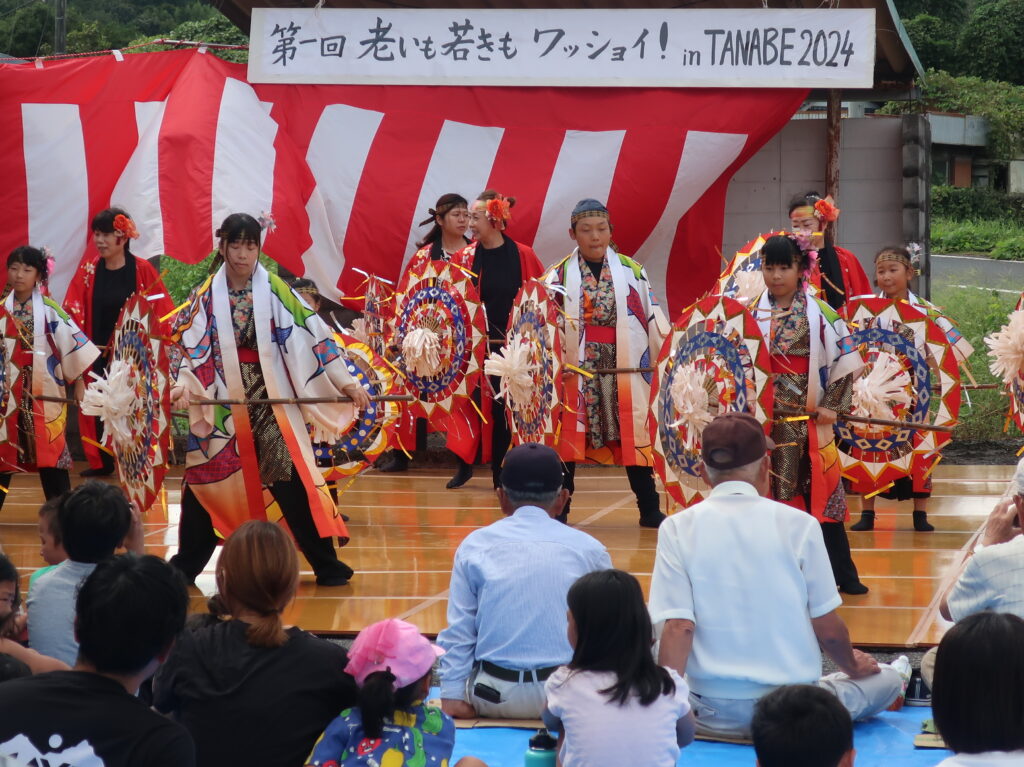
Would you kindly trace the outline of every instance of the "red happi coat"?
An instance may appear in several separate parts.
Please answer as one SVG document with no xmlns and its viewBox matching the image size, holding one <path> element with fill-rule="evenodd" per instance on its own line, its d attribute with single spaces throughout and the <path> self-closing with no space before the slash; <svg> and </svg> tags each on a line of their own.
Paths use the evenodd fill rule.
<svg viewBox="0 0 1024 767">
<path fill-rule="evenodd" d="M 93 255 L 83 259 L 67 290 L 63 305 L 64 309 L 89 338 L 93 339 L 93 294 L 96 268 L 100 259 L 99 255 Z M 164 317 L 174 309 L 174 304 L 157 270 L 146 260 L 129 254 L 127 257 L 135 258 L 135 291 L 143 294 L 150 301 L 159 317 Z M 91 468 L 98 468 L 102 466 L 99 449 L 95 446 L 97 435 L 95 417 L 84 416 L 79 412 L 79 426 L 84 452 Z"/>
<path fill-rule="evenodd" d="M 491 460 L 491 436 L 493 427 L 489 417 L 483 422 L 470 401 L 462 401 L 449 415 L 438 411 L 430 421 L 432 430 L 445 433 L 447 447 L 464 461 L 474 464 L 479 447 L 483 463 Z M 540 277 L 544 271 L 543 265 L 532 248 L 522 243 L 512 240 L 519 254 L 521 281 Z M 452 256 L 450 263 L 467 270 L 472 270 L 478 243 L 474 242 Z M 428 246 L 420 250 L 412 258 L 407 268 L 420 270 L 431 260 Z M 491 414 L 492 394 L 487 386 L 481 386 L 480 411 L 486 414 Z M 406 427 L 407 436 L 413 427 Z M 481 297 L 485 302 L 487 297 Z"/>
</svg>

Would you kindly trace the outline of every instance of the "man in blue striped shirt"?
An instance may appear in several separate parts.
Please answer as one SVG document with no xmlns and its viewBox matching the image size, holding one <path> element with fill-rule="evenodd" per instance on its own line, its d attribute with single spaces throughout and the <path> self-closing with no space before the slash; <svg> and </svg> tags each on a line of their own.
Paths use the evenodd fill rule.
<svg viewBox="0 0 1024 767">
<path fill-rule="evenodd" d="M 523 444 L 508 452 L 503 463 L 498 498 L 505 518 L 469 534 L 460 545 L 455 555 L 448 602 L 448 627 L 439 634 L 438 642 L 446 651 L 440 666 L 442 706 L 447 713 L 458 718 L 538 718 L 545 705 L 544 681 L 559 666 L 571 660 L 572 651 L 567 638 L 566 595 L 573 582 L 587 572 L 613 567 L 606 548 L 593 537 L 556 521 L 569 496 L 563 484 L 562 462 L 552 448 L 537 444 Z"/>
</svg>

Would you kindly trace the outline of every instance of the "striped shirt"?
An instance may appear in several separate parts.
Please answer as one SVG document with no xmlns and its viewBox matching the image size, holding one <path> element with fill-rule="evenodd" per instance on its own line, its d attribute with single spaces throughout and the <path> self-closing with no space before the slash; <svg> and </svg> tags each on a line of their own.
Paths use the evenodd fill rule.
<svg viewBox="0 0 1024 767">
<path fill-rule="evenodd" d="M 969 615 L 986 610 L 1014 614 L 1024 619 L 1024 537 L 1018 536 L 1010 541 L 985 547 L 976 551 L 967 564 L 948 599 L 948 608 L 954 621 L 958 621 Z"/>
</svg>

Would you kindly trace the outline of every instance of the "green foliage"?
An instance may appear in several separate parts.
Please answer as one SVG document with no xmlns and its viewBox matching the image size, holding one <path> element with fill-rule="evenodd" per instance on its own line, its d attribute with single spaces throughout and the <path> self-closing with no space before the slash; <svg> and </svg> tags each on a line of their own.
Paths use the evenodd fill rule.
<svg viewBox="0 0 1024 767">
<path fill-rule="evenodd" d="M 183 22 L 169 31 L 155 36 L 159 38 L 231 45 L 248 45 L 248 37 L 222 15 L 210 18 Z M 210 49 L 210 52 L 226 60 L 238 63 L 246 63 L 248 59 L 248 50 L 224 50 Z M 134 52 L 143 52 L 159 50 L 166 50 L 164 45 L 138 47 Z M 152 34 L 133 41 L 133 45 L 143 43 L 154 38 Z"/>
<path fill-rule="evenodd" d="M 7 15 L 0 15 L 0 49 L 4 52 L 16 57 L 32 57 L 52 46 L 54 26 L 52 10 L 42 3 L 30 5 L 11 13 L 10 0 L 5 0 L 0 6 L 0 14 L 6 11 Z"/>
<path fill-rule="evenodd" d="M 981 290 L 971 290 L 949 287 L 935 292 L 932 299 L 948 317 L 956 321 L 962 333 L 975 350 L 969 361 L 971 372 L 978 383 L 990 383 L 997 382 L 987 366 L 987 347 L 984 342 L 984 337 L 998 330 L 1007 322 L 1009 313 L 1013 311 L 1017 298 L 1013 295 Z M 954 434 L 954 440 L 1005 439 L 1003 431 L 1008 405 L 1007 397 L 997 390 L 969 391 L 970 406 L 965 399 L 960 411 L 960 423 Z"/>
<path fill-rule="evenodd" d="M 904 22 L 905 28 L 922 65 L 926 68 L 955 71 L 957 66 L 957 39 L 959 30 L 956 24 L 933 15 L 922 13 Z"/>
<path fill-rule="evenodd" d="M 1020 42 L 1024 34 L 1024 3 L 1019 0 L 999 0 L 988 3 L 979 3 L 962 29 L 958 42 L 958 53 L 963 73 L 993 80 L 1003 80 L 1019 85 L 1024 85 L 1024 57 L 1021 53 Z"/>
<path fill-rule="evenodd" d="M 961 24 L 968 19 L 968 3 L 963 0 L 896 0 L 895 5 L 900 18 L 905 21 L 923 15 L 930 15 L 952 24 Z"/>
<path fill-rule="evenodd" d="M 933 216 L 959 221 L 991 219 L 1024 224 L 1024 194 L 1009 194 L 992 189 L 971 187 L 965 188 L 941 185 L 932 186 L 931 212 Z"/>
<path fill-rule="evenodd" d="M 215 20 L 221 23 L 217 30 L 230 27 L 234 38 L 229 42 L 244 44 L 248 41 L 243 34 L 231 25 L 212 5 L 195 0 L 69 0 L 67 22 L 67 52 L 84 52 L 126 47 L 134 41 L 171 36 L 171 31 L 188 23 L 200 23 Z M 54 16 L 53 0 L 0 0 L 0 51 L 19 57 L 53 54 Z M 205 39 L 212 42 L 223 42 L 200 36 L 189 39 Z"/>
<path fill-rule="evenodd" d="M 162 272 L 164 283 L 176 306 L 185 301 L 192 289 L 200 284 L 210 272 L 210 268 L 214 258 L 214 251 L 206 258 L 197 264 L 187 264 L 167 256 L 160 256 L 159 268 Z M 275 274 L 279 274 L 279 265 L 268 256 L 260 253 L 260 262 L 268 271 Z"/>
<path fill-rule="evenodd" d="M 1006 161 L 1024 154 L 1024 86 L 972 77 L 955 77 L 945 72 L 929 70 L 926 81 L 921 85 L 921 99 L 914 101 L 888 102 L 880 112 L 888 114 L 914 113 L 928 111 L 950 112 L 984 116 L 988 122 L 989 150 L 993 159 Z"/>
<path fill-rule="evenodd" d="M 933 217 L 931 225 L 931 251 L 935 253 L 952 254 L 986 254 L 996 258 L 1017 259 L 1014 253 L 1019 253 L 1024 243 L 1024 225 L 1003 220 L 959 221 Z"/>
</svg>

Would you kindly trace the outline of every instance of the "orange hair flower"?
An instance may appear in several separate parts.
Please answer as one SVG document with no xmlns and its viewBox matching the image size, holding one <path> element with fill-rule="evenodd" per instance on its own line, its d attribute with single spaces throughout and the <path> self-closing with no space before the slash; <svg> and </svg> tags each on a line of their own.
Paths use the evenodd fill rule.
<svg viewBox="0 0 1024 767">
<path fill-rule="evenodd" d="M 831 198 L 827 198 L 817 200 L 814 205 L 815 216 L 822 221 L 829 222 L 833 222 L 838 219 L 840 211 L 834 204 Z"/>
<path fill-rule="evenodd" d="M 138 238 L 139 234 L 132 220 L 123 214 L 119 214 L 114 217 L 113 224 L 114 230 L 127 238 L 132 239 Z"/>
<path fill-rule="evenodd" d="M 486 202 L 486 214 L 488 219 L 493 223 L 508 221 L 511 216 L 510 210 L 511 206 L 510 202 L 505 197 L 497 197 Z"/>
</svg>

